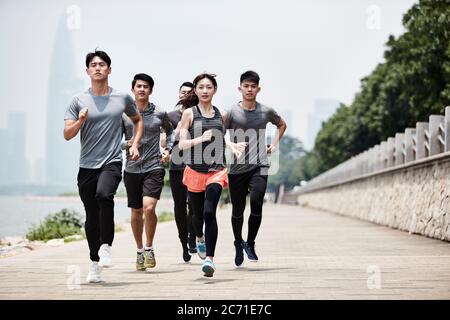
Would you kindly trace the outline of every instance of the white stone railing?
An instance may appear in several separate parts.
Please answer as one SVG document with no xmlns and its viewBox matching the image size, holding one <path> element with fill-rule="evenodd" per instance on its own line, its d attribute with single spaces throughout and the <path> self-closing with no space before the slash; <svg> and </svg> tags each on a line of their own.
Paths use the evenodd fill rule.
<svg viewBox="0 0 450 320">
<path fill-rule="evenodd" d="M 395 137 L 391 137 L 366 151 L 355 156 L 316 177 L 300 188 L 295 194 L 301 194 L 324 188 L 333 186 L 357 179 L 364 176 L 371 175 L 391 169 L 412 162 L 450 151 L 450 106 L 445 107 L 445 116 L 439 115 L 431 115 L 428 122 L 418 122 L 415 128 L 407 128 L 404 133 L 397 133 Z"/>
</svg>

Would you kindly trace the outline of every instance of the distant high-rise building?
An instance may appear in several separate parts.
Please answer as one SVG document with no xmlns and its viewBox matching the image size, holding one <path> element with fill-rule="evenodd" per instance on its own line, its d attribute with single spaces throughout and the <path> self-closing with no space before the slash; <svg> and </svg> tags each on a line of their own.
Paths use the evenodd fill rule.
<svg viewBox="0 0 450 320">
<path fill-rule="evenodd" d="M 45 184 L 45 172 L 46 174 L 45 162 L 43 158 L 39 158 L 32 162 L 29 162 L 29 167 L 30 175 L 29 173 L 28 183 L 30 184 L 37 185 L 41 185 Z"/>
<path fill-rule="evenodd" d="M 27 165 L 26 164 L 26 117 L 24 112 L 14 112 L 8 114 L 7 128 L 5 133 L 6 139 L 4 140 L 5 144 L 5 152 L 6 158 L 3 159 L 5 168 L 6 168 L 4 184 L 13 185 L 24 185 L 26 182 Z"/>
<path fill-rule="evenodd" d="M 315 100 L 314 107 L 314 111 L 308 115 L 307 134 L 307 140 L 305 144 L 305 149 L 310 150 L 314 147 L 315 140 L 317 135 L 321 128 L 323 122 L 330 118 L 334 113 L 339 106 L 339 101 L 332 99 L 319 99 Z"/>
<path fill-rule="evenodd" d="M 66 141 L 63 136 L 64 120 L 64 115 L 71 98 L 75 94 L 83 90 L 83 81 L 76 77 L 76 70 L 71 31 L 66 27 L 66 16 L 63 15 L 59 23 L 54 44 L 50 68 L 48 96 L 47 117 L 47 135 L 46 168 L 47 184 L 54 185 L 62 185 L 66 186 L 76 184 L 76 179 L 78 164 L 80 145 L 78 136 L 70 141 Z"/>
</svg>

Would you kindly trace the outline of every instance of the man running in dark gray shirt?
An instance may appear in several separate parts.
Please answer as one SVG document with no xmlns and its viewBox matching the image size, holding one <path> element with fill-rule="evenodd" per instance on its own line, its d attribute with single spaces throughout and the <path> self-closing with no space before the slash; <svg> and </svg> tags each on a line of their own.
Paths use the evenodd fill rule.
<svg viewBox="0 0 450 320">
<path fill-rule="evenodd" d="M 252 70 L 241 74 L 239 91 L 242 95 L 242 101 L 231 107 L 226 125 L 229 130 L 231 142 L 237 143 L 242 142 L 247 142 L 245 153 L 238 158 L 234 157 L 229 169 L 229 187 L 232 206 L 232 226 L 235 239 L 234 243 L 236 251 L 235 262 L 236 266 L 240 266 L 244 261 L 243 251 L 245 251 L 248 259 L 253 262 L 257 262 L 258 258 L 255 251 L 255 240 L 262 220 L 262 209 L 267 183 L 267 177 L 269 165 L 267 154 L 271 154 L 286 130 L 286 123 L 275 110 L 256 101 L 256 97 L 260 90 L 259 83 L 260 79 L 258 74 Z M 250 215 L 248 221 L 248 230 L 247 241 L 243 241 L 242 237 L 243 215 L 246 204 L 246 197 L 250 193 Z M 277 126 L 277 132 L 271 145 L 266 145 L 265 129 L 269 122 Z"/>
<path fill-rule="evenodd" d="M 127 149 L 127 158 L 124 175 L 124 181 L 127 192 L 128 205 L 131 209 L 131 225 L 137 247 L 136 270 L 142 270 L 149 268 L 154 268 L 156 264 L 153 243 L 157 223 L 156 206 L 161 194 L 164 182 L 165 170 L 161 163 L 167 162 L 169 158 L 169 152 L 172 147 L 172 128 L 167 113 L 149 101 L 149 97 L 152 93 L 155 81 L 147 74 L 141 73 L 135 75 L 132 81 L 132 91 L 135 97 L 136 105 L 143 119 L 144 125 L 144 134 L 140 142 L 139 150 L 141 157 L 137 161 L 133 159 Z M 131 146 L 134 141 L 133 134 L 133 124 L 124 116 L 125 141 L 124 148 Z M 161 156 L 160 149 L 160 134 L 162 128 L 167 136 L 167 146 Z M 145 223 L 146 243 L 144 248 L 142 238 Z"/>
<path fill-rule="evenodd" d="M 139 157 L 138 144 L 143 132 L 142 118 L 137 111 L 132 98 L 127 94 L 121 93 L 108 86 L 108 77 L 111 72 L 111 59 L 104 51 L 96 51 L 86 55 L 86 71 L 91 79 L 91 89 L 75 96 L 67 109 L 65 116 L 64 139 L 69 140 L 73 138 L 80 132 L 81 143 L 80 166 L 77 180 L 80 197 L 85 207 L 86 215 L 85 230 L 90 251 L 91 264 L 87 278 L 87 282 L 100 282 L 102 267 L 111 267 L 111 247 L 114 237 L 114 195 L 121 180 L 122 162 L 121 142 L 122 138 L 122 114 L 124 113 L 133 121 L 136 141 L 130 148 L 130 156 L 137 161 Z"/>
</svg>

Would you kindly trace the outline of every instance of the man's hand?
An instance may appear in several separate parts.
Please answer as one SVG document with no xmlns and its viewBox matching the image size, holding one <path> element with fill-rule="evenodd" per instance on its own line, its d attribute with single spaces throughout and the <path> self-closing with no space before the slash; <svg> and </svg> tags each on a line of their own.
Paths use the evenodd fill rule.
<svg viewBox="0 0 450 320">
<path fill-rule="evenodd" d="M 82 109 L 81 109 L 79 113 L 79 121 L 82 123 L 84 123 L 86 120 L 88 116 L 88 108 L 86 107 Z"/>
<path fill-rule="evenodd" d="M 272 154 L 275 150 L 276 147 L 274 145 L 270 144 L 269 143 L 266 147 L 266 151 L 268 155 Z"/>
<path fill-rule="evenodd" d="M 230 146 L 232 151 L 236 158 L 240 158 L 248 144 L 247 142 L 243 142 L 235 143 L 230 142 Z"/>
<path fill-rule="evenodd" d="M 163 151 L 161 161 L 159 161 L 163 164 L 169 161 L 170 157 L 169 149 L 168 151 L 167 149 Z"/>
<path fill-rule="evenodd" d="M 138 148 L 134 145 L 132 145 L 129 150 L 129 155 L 130 153 L 131 160 L 135 161 L 139 159 L 139 153 Z"/>
</svg>

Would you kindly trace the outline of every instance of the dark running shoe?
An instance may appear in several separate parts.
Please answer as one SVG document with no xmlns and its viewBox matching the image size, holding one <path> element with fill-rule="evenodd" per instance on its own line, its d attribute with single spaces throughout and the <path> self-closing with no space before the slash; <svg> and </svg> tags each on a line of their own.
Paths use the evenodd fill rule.
<svg viewBox="0 0 450 320">
<path fill-rule="evenodd" d="M 246 254 L 249 261 L 253 262 L 257 262 L 258 260 L 258 258 L 255 251 L 255 244 L 254 242 L 250 243 L 246 242 L 242 242 L 244 250 Z"/>
<path fill-rule="evenodd" d="M 189 246 L 189 252 L 190 254 L 195 255 L 197 253 L 197 249 L 196 247 L 195 240 L 193 244 L 190 243 Z"/>
<path fill-rule="evenodd" d="M 188 263 L 191 259 L 191 255 L 190 255 L 187 247 L 183 246 L 183 258 L 184 262 Z"/>
<path fill-rule="evenodd" d="M 244 260 L 243 247 L 243 246 L 242 242 L 234 241 L 235 251 L 235 265 L 239 267 L 240 266 L 241 266 Z"/>
</svg>

